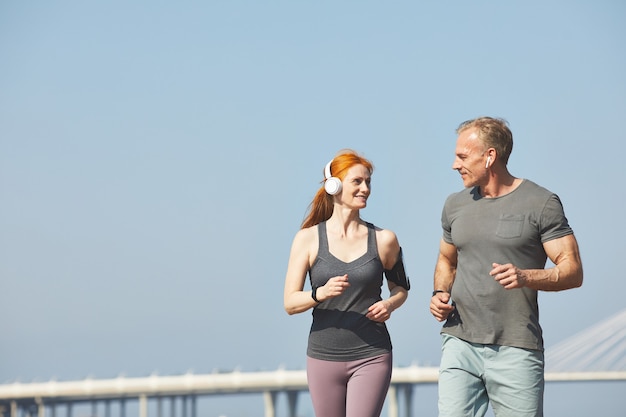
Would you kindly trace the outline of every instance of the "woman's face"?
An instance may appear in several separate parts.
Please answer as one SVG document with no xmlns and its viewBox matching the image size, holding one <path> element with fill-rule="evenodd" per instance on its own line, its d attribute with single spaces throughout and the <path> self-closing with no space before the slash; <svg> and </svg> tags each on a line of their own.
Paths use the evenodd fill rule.
<svg viewBox="0 0 626 417">
<path fill-rule="evenodd" d="M 348 169 L 347 173 L 342 182 L 342 192 L 341 194 L 342 202 L 354 208 L 358 209 L 366 207 L 367 201 L 371 191 L 371 178 L 370 171 L 363 165 L 356 165 Z"/>
</svg>

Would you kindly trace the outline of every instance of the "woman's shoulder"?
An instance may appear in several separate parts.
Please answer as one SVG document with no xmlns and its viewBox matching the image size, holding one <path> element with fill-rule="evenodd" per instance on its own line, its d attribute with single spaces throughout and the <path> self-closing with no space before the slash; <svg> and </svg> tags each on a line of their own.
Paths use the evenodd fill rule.
<svg viewBox="0 0 626 417">
<path fill-rule="evenodd" d="M 294 238 L 295 241 L 303 242 L 310 241 L 314 239 L 317 240 L 318 236 L 318 225 L 314 225 L 309 227 L 308 227 L 298 230 Z"/>
<path fill-rule="evenodd" d="M 379 227 L 369 223 L 370 227 L 374 228 L 376 234 L 376 238 L 379 245 L 394 245 L 397 241 L 397 235 L 392 230 Z"/>
<path fill-rule="evenodd" d="M 305 228 L 304 228 L 297 231 L 293 239 L 291 249 L 292 256 L 298 254 L 298 256 L 302 256 L 309 259 L 309 263 L 312 263 L 311 259 L 315 257 L 317 253 L 318 243 L 318 238 L 317 225 Z"/>
<path fill-rule="evenodd" d="M 377 244 L 379 256 L 385 269 L 389 269 L 393 267 L 399 255 L 400 247 L 396 234 L 392 230 L 375 227 Z"/>
</svg>

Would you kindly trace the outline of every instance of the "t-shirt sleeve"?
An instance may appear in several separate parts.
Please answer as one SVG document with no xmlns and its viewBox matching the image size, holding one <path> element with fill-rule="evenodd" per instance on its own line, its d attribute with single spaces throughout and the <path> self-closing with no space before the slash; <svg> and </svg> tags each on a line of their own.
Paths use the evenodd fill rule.
<svg viewBox="0 0 626 417">
<path fill-rule="evenodd" d="M 569 225 L 561 202 L 559 198 L 556 194 L 552 194 L 546 203 L 541 214 L 540 226 L 541 238 L 542 243 L 568 235 L 573 234 L 573 230 Z"/>
<path fill-rule="evenodd" d="M 443 208 L 442 211 L 441 217 L 441 221 L 443 232 L 443 238 L 446 243 L 453 244 L 451 232 L 451 224 L 447 215 L 447 211 L 446 209 L 448 204 L 447 200 L 446 203 Z"/>
</svg>

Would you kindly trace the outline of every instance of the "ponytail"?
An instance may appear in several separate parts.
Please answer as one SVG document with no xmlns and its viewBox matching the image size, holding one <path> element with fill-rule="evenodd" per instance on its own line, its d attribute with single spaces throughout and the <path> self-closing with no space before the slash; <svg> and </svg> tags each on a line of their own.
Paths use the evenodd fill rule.
<svg viewBox="0 0 626 417">
<path fill-rule="evenodd" d="M 333 196 L 327 194 L 323 186 L 317 191 L 317 192 L 313 200 L 309 206 L 309 212 L 301 226 L 302 229 L 318 224 L 327 220 L 331 217 L 334 207 Z"/>
</svg>

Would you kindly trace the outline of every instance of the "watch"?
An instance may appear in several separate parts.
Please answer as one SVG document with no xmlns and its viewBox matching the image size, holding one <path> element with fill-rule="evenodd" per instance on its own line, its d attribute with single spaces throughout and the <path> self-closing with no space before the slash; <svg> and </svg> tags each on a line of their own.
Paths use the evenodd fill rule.
<svg viewBox="0 0 626 417">
<path fill-rule="evenodd" d="M 432 296 L 434 296 L 438 293 L 446 293 L 449 291 L 441 290 L 435 290 L 432 292 Z"/>
<path fill-rule="evenodd" d="M 312 288 L 311 296 L 314 301 L 318 303 L 322 302 L 318 300 L 316 296 L 316 294 L 318 287 L 314 286 Z"/>
</svg>

